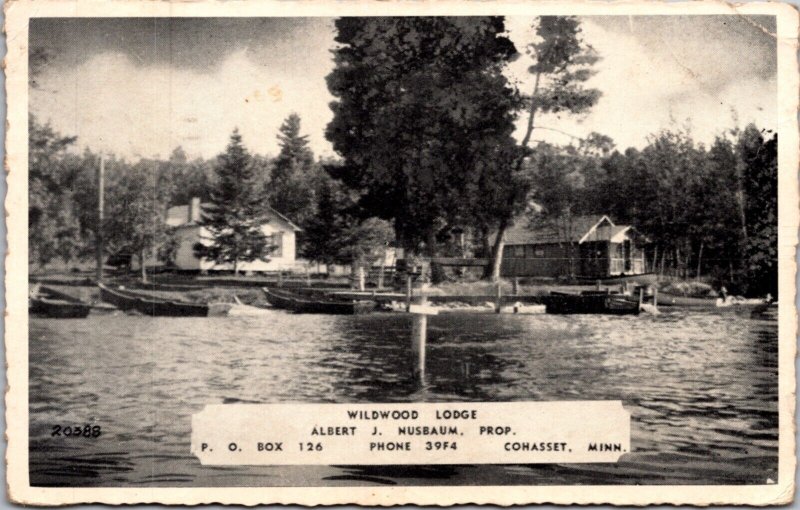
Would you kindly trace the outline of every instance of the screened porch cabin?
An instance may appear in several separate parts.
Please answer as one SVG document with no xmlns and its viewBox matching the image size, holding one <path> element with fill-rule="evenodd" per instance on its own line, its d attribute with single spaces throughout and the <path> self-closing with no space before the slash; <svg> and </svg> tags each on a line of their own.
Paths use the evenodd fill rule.
<svg viewBox="0 0 800 510">
<path fill-rule="evenodd" d="M 577 217 L 568 222 L 561 222 L 535 227 L 530 226 L 526 220 L 520 220 L 506 233 L 501 274 L 506 277 L 564 277 L 603 278 L 612 276 L 644 274 L 645 270 L 644 244 L 646 239 L 630 225 L 615 225 L 611 219 L 604 215 Z"/>
</svg>

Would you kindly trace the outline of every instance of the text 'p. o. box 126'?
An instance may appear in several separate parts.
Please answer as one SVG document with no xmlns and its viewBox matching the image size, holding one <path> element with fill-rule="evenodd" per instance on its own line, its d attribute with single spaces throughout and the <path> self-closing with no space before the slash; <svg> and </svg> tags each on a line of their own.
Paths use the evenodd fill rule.
<svg viewBox="0 0 800 510">
<path fill-rule="evenodd" d="M 630 451 L 630 415 L 619 401 L 565 401 L 557 402 L 370 404 L 248 404 L 210 405 L 192 417 L 192 452 L 205 465 L 327 465 L 331 464 L 374 465 L 410 464 L 517 464 L 540 463 L 615 463 L 620 456 Z"/>
</svg>

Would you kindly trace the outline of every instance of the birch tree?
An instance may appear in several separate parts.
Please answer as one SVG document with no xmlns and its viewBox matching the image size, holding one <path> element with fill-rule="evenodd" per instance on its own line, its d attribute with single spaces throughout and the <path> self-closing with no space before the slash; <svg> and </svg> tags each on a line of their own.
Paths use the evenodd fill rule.
<svg viewBox="0 0 800 510">
<path fill-rule="evenodd" d="M 527 105 L 527 119 L 520 145 L 523 149 L 513 163 L 511 183 L 516 183 L 526 159 L 531 153 L 529 145 L 540 115 L 549 113 L 554 114 L 562 113 L 579 114 L 587 111 L 597 102 L 601 94 L 599 90 L 587 87 L 586 83 L 595 73 L 593 66 L 599 59 L 594 49 L 582 40 L 580 23 L 576 17 L 544 16 L 538 19 L 536 26 L 537 40 L 527 46 L 526 52 L 533 61 L 528 70 L 533 77 L 533 85 L 530 94 L 525 98 Z M 495 241 L 492 249 L 491 278 L 495 280 L 499 279 L 504 245 L 504 234 L 512 224 L 514 216 L 524 204 L 524 198 L 509 192 L 509 198 L 516 207 L 504 207 L 498 219 Z"/>
</svg>

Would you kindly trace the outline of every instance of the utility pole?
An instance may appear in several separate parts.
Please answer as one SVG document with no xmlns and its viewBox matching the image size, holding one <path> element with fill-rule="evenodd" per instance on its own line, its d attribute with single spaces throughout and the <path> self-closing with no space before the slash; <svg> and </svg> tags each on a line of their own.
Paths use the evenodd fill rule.
<svg viewBox="0 0 800 510">
<path fill-rule="evenodd" d="M 98 196 L 97 217 L 96 242 L 96 279 L 99 284 L 103 281 L 103 266 L 104 262 L 103 237 L 104 209 L 104 167 L 105 161 L 103 152 L 100 155 L 100 164 L 97 173 Z"/>
</svg>

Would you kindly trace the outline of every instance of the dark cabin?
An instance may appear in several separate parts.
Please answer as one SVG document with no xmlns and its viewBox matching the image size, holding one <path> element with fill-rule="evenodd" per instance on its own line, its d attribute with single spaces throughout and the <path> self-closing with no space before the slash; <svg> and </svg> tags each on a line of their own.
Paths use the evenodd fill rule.
<svg viewBox="0 0 800 510">
<path fill-rule="evenodd" d="M 628 225 L 616 225 L 607 215 L 581 216 L 534 225 L 525 219 L 518 220 L 515 225 L 506 232 L 501 274 L 506 277 L 554 277 L 602 278 L 612 276 L 641 274 L 645 272 L 644 244 L 646 240 L 636 229 Z"/>
</svg>

